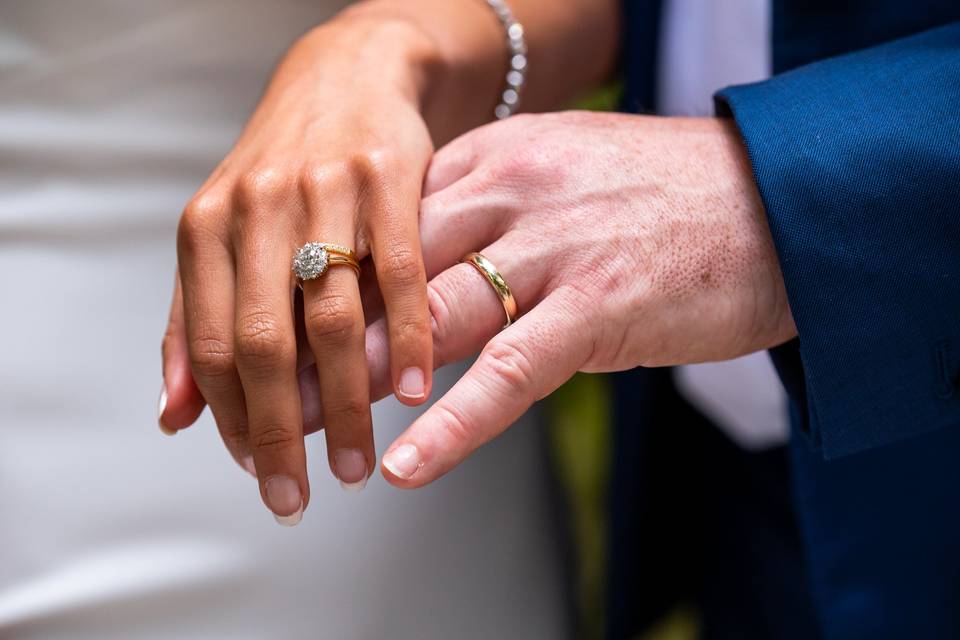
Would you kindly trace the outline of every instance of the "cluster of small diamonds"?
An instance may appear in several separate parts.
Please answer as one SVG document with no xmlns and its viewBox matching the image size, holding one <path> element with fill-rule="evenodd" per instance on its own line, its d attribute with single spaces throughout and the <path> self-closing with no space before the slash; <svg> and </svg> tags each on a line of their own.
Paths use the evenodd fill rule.
<svg viewBox="0 0 960 640">
<path fill-rule="evenodd" d="M 324 243 L 307 243 L 296 252 L 293 261 L 293 270 L 296 276 L 302 280 L 311 280 L 319 277 L 324 273 L 328 265 L 329 255 Z"/>
<path fill-rule="evenodd" d="M 501 100 L 494 112 L 497 119 L 504 119 L 514 114 L 519 106 L 521 89 L 524 83 L 527 69 L 527 48 L 524 36 L 524 30 L 522 25 L 516 21 L 511 10 L 505 0 L 486 0 L 488 4 L 494 11 L 505 29 L 510 58 L 510 67 L 506 75 L 506 87 L 501 96 Z"/>
</svg>

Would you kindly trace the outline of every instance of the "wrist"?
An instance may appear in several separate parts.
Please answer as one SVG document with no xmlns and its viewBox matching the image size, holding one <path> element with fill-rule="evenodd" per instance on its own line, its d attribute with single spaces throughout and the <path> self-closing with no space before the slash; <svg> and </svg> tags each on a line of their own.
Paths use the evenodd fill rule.
<svg viewBox="0 0 960 640">
<path fill-rule="evenodd" d="M 359 84 L 375 85 L 377 90 L 398 93 L 420 108 L 429 92 L 432 79 L 427 70 L 435 66 L 438 55 L 437 48 L 428 35 L 414 23 L 400 16 L 371 11 L 362 3 L 347 8 L 330 21 L 314 28 L 299 39 L 287 54 L 283 66 L 294 66 L 299 72 L 310 66 L 330 78 L 331 73 L 356 79 Z"/>
<path fill-rule="evenodd" d="M 502 25 L 485 1 L 451 2 L 447 0 L 368 0 L 348 7 L 333 21 L 352 34 L 347 50 L 351 53 L 357 42 L 374 40 L 381 60 L 391 59 L 401 67 L 396 74 L 417 104 L 436 141 L 442 142 L 489 120 L 501 91 L 508 60 Z M 376 74 L 383 74 L 383 69 L 374 65 Z M 362 40 L 357 35 L 357 29 L 364 36 Z"/>
<path fill-rule="evenodd" d="M 778 345 L 796 336 L 797 331 L 788 302 L 784 280 L 763 204 L 746 148 L 735 122 L 728 118 L 715 118 L 711 121 L 716 127 L 720 139 L 719 146 L 725 150 L 726 160 L 724 170 L 731 197 L 727 206 L 731 217 L 737 220 L 736 228 L 742 233 L 741 245 L 746 248 L 745 264 L 750 265 L 751 273 L 743 280 L 752 284 L 747 298 L 757 305 L 748 325 L 749 330 L 744 330 L 743 335 L 754 335 L 748 347 L 755 350 Z"/>
</svg>

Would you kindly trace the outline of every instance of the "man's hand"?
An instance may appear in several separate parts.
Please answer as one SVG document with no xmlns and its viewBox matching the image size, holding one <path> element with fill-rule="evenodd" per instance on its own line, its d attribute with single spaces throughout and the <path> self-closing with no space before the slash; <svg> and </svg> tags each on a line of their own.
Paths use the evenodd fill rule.
<svg viewBox="0 0 960 640">
<path fill-rule="evenodd" d="M 741 142 L 731 122 L 718 119 L 661 118 L 576 112 L 541 116 L 521 116 L 471 132 L 438 151 L 428 173 L 421 215 L 421 235 L 428 275 L 436 367 L 482 352 L 468 373 L 393 444 L 383 459 L 384 476 L 400 487 L 421 487 L 447 472 L 478 447 L 503 431 L 531 406 L 579 371 L 597 372 L 728 359 L 783 343 L 796 333 L 762 207 Z M 515 294 L 522 317 L 502 333 L 503 309 L 489 284 L 473 267 L 457 262 L 470 251 L 480 251 L 500 270 Z M 374 398 L 390 392 L 387 325 L 380 319 L 367 328 L 367 347 Z"/>
</svg>

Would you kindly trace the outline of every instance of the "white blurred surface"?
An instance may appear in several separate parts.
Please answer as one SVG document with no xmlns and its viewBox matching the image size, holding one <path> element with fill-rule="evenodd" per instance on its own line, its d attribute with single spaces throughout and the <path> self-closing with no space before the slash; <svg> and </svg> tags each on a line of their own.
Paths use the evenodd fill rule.
<svg viewBox="0 0 960 640">
<path fill-rule="evenodd" d="M 181 207 L 233 142 L 279 55 L 295 37 L 333 11 L 330 1 L 160 1 L 94 0 L 72 4 L 51 0 L 1 0 L 0 5 L 0 448 L 0 638 L 333 638 L 565 638 L 562 583 L 537 437 L 531 425 L 520 424 L 442 481 L 418 492 L 400 492 L 376 476 L 361 494 L 345 494 L 328 472 L 321 438 L 310 438 L 312 501 L 301 527 L 281 529 L 262 506 L 254 483 L 230 462 L 207 415 L 191 430 L 168 439 L 155 426 L 160 380 L 159 341 L 165 321 L 174 263 L 174 230 Z M 376 406 L 375 423 L 380 452 L 416 415 L 391 400 Z"/>
</svg>

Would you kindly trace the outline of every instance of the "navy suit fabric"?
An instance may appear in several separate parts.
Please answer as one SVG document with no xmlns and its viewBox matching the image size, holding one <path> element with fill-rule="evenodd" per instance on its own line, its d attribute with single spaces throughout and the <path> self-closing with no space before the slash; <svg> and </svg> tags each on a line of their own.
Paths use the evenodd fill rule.
<svg viewBox="0 0 960 640">
<path fill-rule="evenodd" d="M 771 352 L 790 398 L 794 433 L 790 447 L 791 505 L 802 542 L 803 580 L 808 581 L 819 633 L 828 638 L 960 638 L 960 0 L 869 1 L 773 0 L 774 77 L 767 81 L 720 91 L 717 110 L 735 119 L 749 154 L 780 261 L 799 338 Z M 624 58 L 626 111 L 652 110 L 656 47 L 633 41 L 636 35 L 649 38 L 650 25 L 637 22 L 659 16 L 659 2 L 626 1 Z M 625 434 L 643 425 L 641 401 L 657 401 L 621 383 L 617 414 L 617 445 L 631 442 Z M 613 554 L 625 547 L 617 524 L 628 521 L 629 497 L 614 488 Z M 637 472 L 629 447 L 622 447 L 614 466 L 614 485 Z M 610 630 L 630 629 L 621 619 L 629 615 L 622 600 L 612 602 Z M 622 564 L 611 586 L 612 592 L 625 586 Z M 785 601 L 777 614 L 788 620 L 794 613 Z"/>
<path fill-rule="evenodd" d="M 828 461 L 799 439 L 790 445 L 795 506 L 800 524 L 807 570 L 820 628 L 825 638 L 841 640 L 960 639 L 960 425 L 932 432 L 891 445 Z"/>
<path fill-rule="evenodd" d="M 781 264 L 798 333 L 806 390 L 803 425 L 827 458 L 852 453 L 934 429 L 960 424 L 960 394 L 953 392 L 960 369 L 960 26 L 959 22 L 887 44 L 795 69 L 760 83 L 726 89 L 718 97 L 736 119 L 749 152 Z"/>
</svg>

